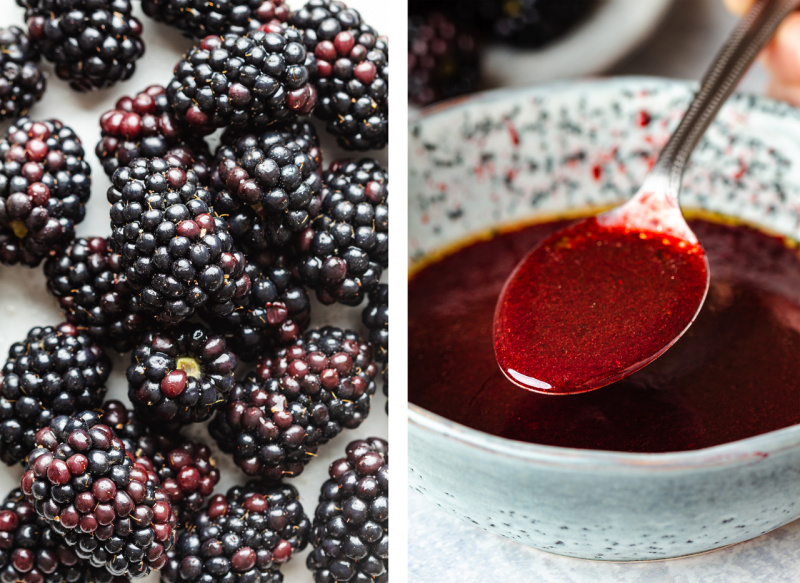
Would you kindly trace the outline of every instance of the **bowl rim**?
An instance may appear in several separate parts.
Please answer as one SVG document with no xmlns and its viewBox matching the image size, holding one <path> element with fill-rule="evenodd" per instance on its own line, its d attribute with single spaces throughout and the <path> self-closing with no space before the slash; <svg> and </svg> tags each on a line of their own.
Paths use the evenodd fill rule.
<svg viewBox="0 0 800 583">
<path fill-rule="evenodd" d="M 567 470 L 612 473 L 630 473 L 677 472 L 726 467 L 759 461 L 800 446 L 800 423 L 787 427 L 727 443 L 694 450 L 658 453 L 639 453 L 583 449 L 538 444 L 514 440 L 485 433 L 448 419 L 409 402 L 408 409 L 409 437 L 417 430 L 433 436 L 439 436 L 486 453 L 537 465 L 554 466 Z M 566 91 L 573 91 L 592 86 L 636 88 L 682 87 L 692 92 L 698 86 L 697 82 L 646 76 L 623 76 L 600 79 L 565 80 L 528 87 L 502 88 L 458 98 L 422 109 L 409 124 L 409 130 L 425 121 L 461 111 L 476 104 L 486 104 L 515 97 L 538 95 L 544 96 Z M 800 110 L 786 103 L 760 96 L 736 92 L 727 102 L 741 102 L 749 109 L 760 103 L 770 105 L 769 115 L 784 115 L 794 117 L 800 124 Z M 410 456 L 409 464 L 413 469 L 414 461 Z"/>
</svg>

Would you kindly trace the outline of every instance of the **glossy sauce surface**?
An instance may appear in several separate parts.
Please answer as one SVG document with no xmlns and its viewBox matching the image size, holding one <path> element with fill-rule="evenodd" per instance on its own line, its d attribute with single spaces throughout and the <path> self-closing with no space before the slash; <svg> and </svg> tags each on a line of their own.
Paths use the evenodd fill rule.
<svg viewBox="0 0 800 583">
<path fill-rule="evenodd" d="M 784 241 L 743 226 L 729 226 L 700 220 L 689 222 L 705 249 L 711 268 L 711 286 L 703 308 L 689 331 L 660 358 L 633 375 L 597 391 L 567 396 L 542 395 L 521 389 L 506 379 L 496 363 L 492 339 L 492 323 L 496 301 L 506 278 L 534 245 L 568 223 L 562 222 L 534 225 L 468 245 L 420 269 L 409 283 L 409 400 L 417 405 L 475 429 L 522 441 L 570 447 L 639 452 L 660 452 L 696 449 L 731 441 L 800 423 L 800 258 Z"/>
</svg>

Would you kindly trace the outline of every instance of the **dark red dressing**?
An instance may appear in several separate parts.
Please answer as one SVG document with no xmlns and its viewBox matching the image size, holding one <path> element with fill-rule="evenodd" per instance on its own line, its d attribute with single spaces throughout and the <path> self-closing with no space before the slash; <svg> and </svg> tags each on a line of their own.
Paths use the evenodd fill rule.
<svg viewBox="0 0 800 583">
<path fill-rule="evenodd" d="M 579 393 L 605 386 L 635 371 L 668 348 L 693 320 L 706 293 L 707 272 L 703 252 L 698 244 L 690 244 L 673 237 L 614 226 L 605 227 L 593 218 L 574 224 L 548 238 L 527 256 L 513 272 L 498 300 L 494 329 L 494 347 L 498 365 L 512 381 L 527 389 L 553 394 Z"/>
<path fill-rule="evenodd" d="M 409 398 L 412 403 L 470 427 L 516 440 L 570 447 L 642 452 L 681 451 L 720 444 L 800 423 L 800 260 L 795 249 L 787 248 L 783 241 L 748 228 L 697 221 L 690 222 L 706 251 L 712 273 L 711 286 L 704 307 L 687 333 L 661 357 L 633 375 L 595 392 L 557 397 L 521 390 L 504 377 L 495 359 L 491 330 L 494 310 L 503 282 L 533 246 L 568 223 L 562 221 L 532 226 L 469 245 L 423 268 L 409 282 Z"/>
</svg>

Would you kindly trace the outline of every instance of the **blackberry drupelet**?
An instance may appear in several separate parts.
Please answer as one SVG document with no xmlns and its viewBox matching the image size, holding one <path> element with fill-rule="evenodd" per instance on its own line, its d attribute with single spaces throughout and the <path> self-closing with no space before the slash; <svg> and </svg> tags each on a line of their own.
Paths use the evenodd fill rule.
<svg viewBox="0 0 800 583">
<path fill-rule="evenodd" d="M 146 336 L 143 343 L 132 353 L 132 362 L 127 371 L 128 395 L 134 407 L 147 423 L 177 422 L 183 425 L 204 421 L 210 417 L 214 410 L 222 406 L 234 383 L 234 371 L 237 361 L 233 353 L 228 350 L 224 338 L 200 326 L 192 324 L 183 326 L 172 331 L 153 331 Z"/>
<path fill-rule="evenodd" d="M 68 321 L 83 330 L 95 341 L 105 346 L 110 346 L 121 353 L 133 348 L 141 339 L 152 323 L 151 318 L 141 312 L 127 279 L 121 269 L 119 256 L 111 251 L 107 239 L 99 237 L 75 239 L 70 246 L 47 259 L 44 268 L 48 289 L 58 300 L 59 305 Z"/>
<path fill-rule="evenodd" d="M 167 87 L 168 99 L 178 119 L 200 132 L 221 127 L 258 127 L 308 114 L 315 108 L 317 100 L 316 90 L 310 82 L 310 69 L 315 70 L 314 57 L 306 53 L 300 32 L 291 28 L 283 28 L 282 33 L 255 31 L 243 36 L 232 34 L 206 37 L 199 46 L 189 51 L 176 67 L 174 76 Z"/>
<path fill-rule="evenodd" d="M 57 327 L 33 327 L 25 340 L 11 345 L 8 358 L 2 370 L 0 385 L 0 458 L 9 465 L 24 461 L 35 446 L 35 434 L 42 428 L 47 426 L 55 416 L 74 413 L 82 410 L 95 408 L 101 403 L 106 390 L 105 384 L 111 369 L 111 364 L 100 346 L 94 343 L 88 335 L 65 323 Z"/>
<path fill-rule="evenodd" d="M 136 61 L 144 54 L 144 45 L 141 38 L 142 25 L 132 14 L 131 0 L 16 0 L 27 9 L 25 14 L 31 38 L 46 59 L 54 63 L 57 76 L 70 82 L 70 86 L 77 91 L 86 91 L 110 87 L 116 83 L 130 78 L 135 71 Z"/>
<path fill-rule="evenodd" d="M 329 468 L 330 479 L 323 484 L 313 523 L 311 539 L 313 549 L 307 558 L 307 567 L 313 572 L 315 583 L 387 583 L 388 576 L 388 443 L 377 437 L 352 442 L 347 446 L 346 457 L 335 461 Z"/>
<path fill-rule="evenodd" d="M 12 119 L 26 114 L 31 107 L 42 97 L 46 87 L 46 80 L 38 65 L 40 57 L 38 50 L 33 45 L 25 32 L 16 25 L 0 29 L 0 120 Z"/>
<path fill-rule="evenodd" d="M 145 576 L 153 569 L 159 569 L 167 562 L 166 552 L 173 547 L 175 539 L 175 516 L 164 491 L 158 487 L 158 478 L 139 463 L 133 462 L 125 450 L 124 445 L 108 426 L 101 424 L 95 412 L 84 412 L 72 417 L 62 416 L 54 418 L 50 426 L 37 432 L 37 447 L 31 454 L 20 485 L 23 493 L 34 501 L 36 512 L 74 548 L 79 557 L 89 560 L 93 566 L 104 567 L 113 575 L 127 575 L 133 578 Z"/>
<path fill-rule="evenodd" d="M 257 29 L 263 24 L 287 22 L 291 9 L 281 0 L 143 0 L 142 5 L 144 12 L 153 19 L 177 28 L 187 37 L 200 40 L 210 35 L 220 35 L 231 33 L 242 35 Z"/>
<path fill-rule="evenodd" d="M 84 159 L 84 152 L 79 139 L 72 130 L 56 120 L 35 121 L 23 116 L 10 126 L 0 144 L 0 262 L 7 264 L 21 263 L 31 266 L 38 265 L 44 257 L 68 243 L 74 236 L 75 225 L 83 220 L 85 213 L 84 205 L 90 196 L 90 167 Z"/>
<path fill-rule="evenodd" d="M 325 327 L 308 332 L 294 344 L 261 361 L 256 371 L 251 373 L 232 390 L 227 406 L 217 414 L 208 428 L 222 450 L 233 454 L 234 460 L 248 475 L 259 475 L 271 480 L 299 475 L 319 447 L 338 435 L 344 428 L 357 428 L 369 413 L 371 397 L 374 393 L 377 365 L 373 362 L 370 348 L 356 333 L 332 327 Z"/>
<path fill-rule="evenodd" d="M 210 191 L 201 185 L 194 171 L 185 169 L 182 162 L 173 156 L 167 159 L 139 159 L 115 172 L 107 198 L 111 202 L 112 248 L 121 255 L 122 267 L 141 304 L 143 310 L 152 314 L 163 325 L 175 325 L 191 317 L 197 308 L 209 301 L 221 306 L 227 303 L 232 311 L 234 299 L 245 295 L 249 289 L 249 281 L 244 273 L 245 257 L 233 248 L 233 241 L 225 223 L 212 209 Z"/>
<path fill-rule="evenodd" d="M 138 158 L 163 158 L 173 154 L 182 157 L 189 155 L 184 162 L 197 173 L 200 179 L 207 178 L 211 156 L 206 143 L 201 138 L 188 136 L 175 117 L 167 100 L 165 87 L 153 85 L 133 97 L 120 98 L 113 109 L 106 112 L 100 117 L 101 137 L 95 151 L 109 177 L 121 166 L 126 166 Z"/>
<path fill-rule="evenodd" d="M 279 583 L 284 579 L 279 567 L 289 560 L 294 552 L 304 549 L 307 544 L 310 522 L 298 500 L 298 493 L 292 486 L 252 481 L 246 485 L 233 487 L 225 494 L 212 497 L 207 507 L 197 518 L 196 528 L 188 530 L 181 535 L 162 575 L 163 583 L 211 583 L 219 580 L 228 583 Z"/>
<path fill-rule="evenodd" d="M 322 210 L 311 226 L 298 237 L 297 244 L 301 256 L 298 271 L 305 284 L 315 289 L 321 302 L 328 304 L 338 302 L 348 305 L 359 305 L 365 294 L 376 286 L 384 267 L 388 265 L 388 175 L 374 159 L 364 159 L 359 162 L 334 162 L 323 179 Z"/>
<path fill-rule="evenodd" d="M 408 23 L 408 55 L 409 99 L 412 104 L 422 106 L 477 90 L 480 77 L 480 55 L 475 37 L 459 24 L 443 13 L 436 12 L 425 16 L 410 16 Z"/>
<path fill-rule="evenodd" d="M 310 301 L 306 291 L 288 267 L 277 265 L 270 267 L 264 267 L 251 263 L 245 268 L 251 283 L 250 292 L 238 301 L 233 312 L 226 315 L 218 315 L 214 313 L 214 305 L 206 306 L 199 314 L 216 330 L 225 334 L 233 350 L 241 359 L 252 360 L 262 357 L 268 349 L 276 345 L 284 345 L 297 339 L 308 326 L 310 315 Z"/>
</svg>

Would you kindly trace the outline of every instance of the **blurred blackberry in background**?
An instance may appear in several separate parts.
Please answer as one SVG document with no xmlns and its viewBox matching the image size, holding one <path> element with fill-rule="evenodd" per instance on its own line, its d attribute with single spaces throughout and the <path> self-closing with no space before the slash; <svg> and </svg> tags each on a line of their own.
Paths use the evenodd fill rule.
<svg viewBox="0 0 800 583">
<path fill-rule="evenodd" d="M 137 344 L 152 323 L 151 318 L 141 312 L 121 267 L 119 256 L 111 251 L 105 237 L 76 238 L 71 245 L 47 259 L 44 268 L 48 289 L 58 300 L 59 305 L 68 321 L 84 330 L 94 340 L 104 346 L 110 346 L 120 352 L 126 352 Z"/>
<path fill-rule="evenodd" d="M 358 162 L 350 161 L 334 162 L 324 176 L 321 214 L 296 240 L 300 256 L 298 272 L 305 283 L 316 290 L 318 299 L 325 304 L 339 302 L 348 305 L 359 305 L 366 294 L 377 285 L 384 266 L 388 266 L 388 175 L 374 159 L 364 159 Z"/>
<path fill-rule="evenodd" d="M 22 263 L 31 266 L 37 265 L 48 255 L 67 244 L 74 236 L 74 226 L 84 220 L 86 203 L 90 195 L 90 167 L 84 159 L 84 153 L 80 140 L 71 129 L 56 120 L 35 121 L 23 116 L 9 127 L 0 143 L 0 262 L 6 264 Z"/>
<path fill-rule="evenodd" d="M 313 549 L 307 558 L 307 567 L 313 572 L 315 583 L 332 583 L 342 581 L 357 583 L 387 583 L 388 576 L 388 443 L 377 437 L 352 442 L 347 446 L 346 457 L 333 462 L 329 469 L 330 479 L 323 484 L 313 523 L 311 539 Z"/>
<path fill-rule="evenodd" d="M 180 537 L 161 576 L 164 583 L 184 583 L 224 581 L 228 583 L 279 583 L 284 579 L 279 567 L 290 559 L 293 553 L 303 550 L 307 544 L 310 522 L 298 500 L 298 493 L 292 486 L 281 484 L 269 485 L 255 480 L 244 486 L 234 486 L 225 494 L 212 497 L 207 507 L 197 518 L 195 528 L 186 531 Z"/>
<path fill-rule="evenodd" d="M 132 462 L 120 440 L 108 426 L 101 424 L 96 413 L 87 411 L 71 417 L 65 416 L 56 417 L 48 428 L 41 429 L 36 436 L 37 448 L 30 454 L 27 468 L 21 480 L 21 490 L 33 501 L 36 511 L 75 551 L 80 558 L 88 559 L 94 567 L 103 567 L 113 575 L 127 575 L 133 578 L 143 577 L 153 569 L 159 569 L 167 562 L 166 552 L 175 544 L 175 516 L 164 492 L 158 486 L 158 478 L 139 463 Z"/>
<path fill-rule="evenodd" d="M 259 28 L 262 24 L 287 22 L 290 10 L 283 0 L 142 0 L 142 7 L 145 13 L 152 18 L 178 29 L 187 37 L 200 40 L 210 35 L 220 35 L 231 33 L 242 35 Z"/>
<path fill-rule="evenodd" d="M 408 26 L 408 62 L 409 100 L 414 105 L 423 106 L 470 92 L 477 90 L 480 74 L 480 55 L 476 37 L 465 30 L 445 14 L 437 12 L 424 16 L 410 16 Z"/>
<path fill-rule="evenodd" d="M 18 4 L 26 8 L 25 14 L 31 39 L 45 58 L 53 63 L 58 77 L 69 81 L 72 88 L 78 91 L 106 88 L 130 78 L 135 71 L 136 61 L 144 54 L 144 45 L 141 39 L 142 25 L 132 14 L 131 0 L 17 0 Z"/>
<path fill-rule="evenodd" d="M 109 178 L 121 166 L 126 166 L 138 158 L 162 158 L 172 155 L 182 158 L 186 167 L 194 170 L 201 182 L 206 183 L 210 169 L 211 155 L 205 142 L 200 138 L 186 135 L 172 112 L 166 96 L 166 91 L 162 86 L 153 85 L 132 97 L 122 97 L 117 101 L 115 108 L 104 113 L 100 118 L 101 138 L 96 147 L 95 152 Z"/>
<path fill-rule="evenodd" d="M 225 408 L 216 415 L 208 429 L 222 450 L 233 454 L 235 462 L 249 475 L 259 475 L 271 480 L 298 476 L 319 448 L 344 430 L 358 427 L 369 413 L 371 396 L 375 393 L 374 377 L 378 373 L 369 347 L 356 333 L 328 326 L 308 332 L 294 344 L 261 361 L 256 371 L 249 374 L 243 382 L 236 385 Z"/>
<path fill-rule="evenodd" d="M 244 273 L 245 257 L 233 248 L 233 241 L 224 220 L 215 214 L 211 206 L 211 193 L 201 185 L 195 171 L 185 169 L 182 162 L 174 157 L 166 159 L 139 159 L 115 172 L 107 198 L 111 202 L 112 248 L 121 255 L 121 263 L 130 284 L 136 290 L 142 309 L 152 314 L 162 324 L 173 325 L 190 318 L 199 307 L 208 302 L 233 309 L 233 300 L 246 294 L 249 289 L 249 281 Z"/>
<path fill-rule="evenodd" d="M 172 331 L 153 331 L 146 336 L 144 341 L 132 354 L 132 362 L 127 371 L 128 395 L 135 409 L 147 423 L 175 422 L 185 424 L 200 422 L 209 418 L 215 409 L 222 407 L 234 383 L 234 371 L 237 361 L 233 353 L 228 350 L 224 338 L 198 325 L 186 325 Z"/>
<path fill-rule="evenodd" d="M 99 406 L 106 391 L 105 383 L 110 373 L 111 364 L 100 346 L 94 343 L 89 336 L 69 324 L 63 324 L 57 327 L 33 327 L 25 340 L 11 345 L 0 383 L 0 458 L 9 465 L 23 461 L 34 448 L 36 433 L 58 415 L 71 414 Z"/>
<path fill-rule="evenodd" d="M 38 65 L 40 57 L 38 50 L 33 45 L 25 32 L 17 26 L 11 26 L 6 28 L 0 28 L 0 120 L 15 118 L 26 114 L 31 107 L 42 97 L 46 87 L 46 80 Z"/>
<path fill-rule="evenodd" d="M 531 48 L 539 48 L 562 36 L 578 22 L 588 15 L 596 0 L 509 0 L 498 2 L 491 0 L 481 0 L 479 17 L 489 18 L 492 23 L 492 30 L 495 37 L 511 44 Z"/>
<path fill-rule="evenodd" d="M 221 127 L 263 127 L 275 122 L 309 114 L 317 104 L 316 90 L 310 82 L 311 74 L 315 68 L 314 57 L 306 53 L 301 32 L 290 28 L 282 28 L 281 33 L 256 31 L 243 36 L 232 34 L 206 37 L 198 46 L 189 51 L 176 66 L 174 76 L 167 87 L 168 99 L 178 119 L 199 132 L 205 132 Z"/>
</svg>

